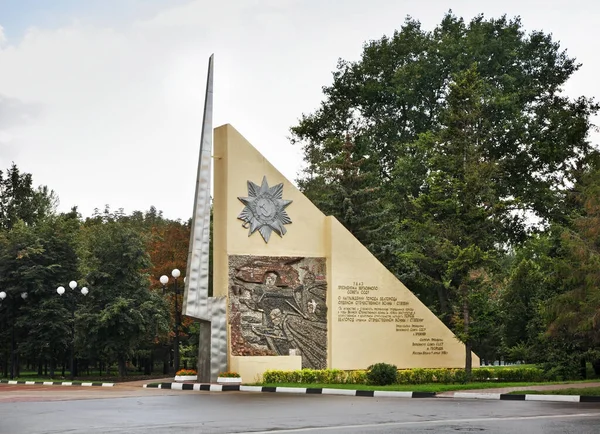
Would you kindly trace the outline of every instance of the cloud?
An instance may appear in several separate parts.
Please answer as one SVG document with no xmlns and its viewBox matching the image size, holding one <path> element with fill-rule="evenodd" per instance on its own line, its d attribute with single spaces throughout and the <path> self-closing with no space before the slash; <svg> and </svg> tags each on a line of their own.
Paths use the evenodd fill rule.
<svg viewBox="0 0 600 434">
<path fill-rule="evenodd" d="M 34 123 L 39 117 L 42 111 L 40 104 L 34 103 L 28 103 L 15 98 L 8 98 L 0 94 L 0 163 L 2 163 L 0 170 L 7 167 L 8 164 L 18 158 L 20 149 L 19 142 L 15 136 L 21 128 L 26 128 Z"/>
<path fill-rule="evenodd" d="M 31 122 L 41 114 L 41 105 L 34 103 L 27 103 L 15 98 L 8 98 L 0 94 L 0 131 L 10 127 L 26 124 Z"/>
<path fill-rule="evenodd" d="M 285 139 L 301 114 L 316 109 L 322 97 L 321 87 L 329 83 L 338 58 L 358 59 L 364 41 L 381 37 L 399 27 L 408 13 L 421 20 L 427 28 L 437 24 L 448 7 L 444 1 L 406 3 L 375 0 L 365 9 L 364 1 L 348 0 L 341 8 L 338 2 L 322 0 L 231 0 L 219 2 L 205 0 L 181 1 L 125 22 L 121 19 L 110 22 L 110 13 L 95 21 L 74 16 L 70 23 L 55 29 L 29 27 L 20 41 L 7 40 L 0 29 L 0 96 L 12 107 L 0 133 L 0 165 L 9 154 L 22 169 L 33 174 L 35 183 L 47 185 L 58 193 L 65 210 L 77 204 L 85 215 L 107 204 L 130 211 L 154 205 L 168 216 L 186 219 L 191 215 L 208 55 L 215 53 L 215 125 L 231 123 L 290 179 L 294 179 L 301 164 L 300 150 Z M 482 11 L 487 15 L 520 14 L 528 29 L 542 28 L 551 32 L 585 64 L 571 90 L 589 95 L 600 93 L 594 72 L 599 42 L 580 33 L 579 28 L 594 25 L 590 9 L 572 9 L 577 19 L 568 21 L 563 12 L 524 6 L 522 1 L 509 1 L 483 8 L 478 1 L 467 1 L 454 12 L 468 18 Z M 7 110 L 0 103 L 0 114 Z"/>
<path fill-rule="evenodd" d="M 280 1 L 239 1 L 240 8 L 231 8 L 232 2 L 214 6 L 214 2 L 192 1 L 118 29 L 78 23 L 52 30 L 30 27 L 20 42 L 0 48 L 0 91 L 8 101 L 35 101 L 29 107 L 45 107 L 43 112 L 29 128 L 12 128 L 11 141 L 19 144 L 17 164 L 33 174 L 36 181 L 57 190 L 65 209 L 77 204 L 85 214 L 106 203 L 129 210 L 146 209 L 153 204 L 170 216 L 187 218 L 192 209 L 207 60 L 212 51 L 216 53 L 216 124 L 231 122 L 271 158 L 283 162 L 279 167 L 292 179 L 298 167 L 288 157 L 299 152 L 286 141 L 287 129 L 300 113 L 284 100 L 274 101 L 269 94 L 276 91 L 280 97 L 291 96 L 290 82 L 273 80 L 288 68 L 296 68 L 294 60 L 309 47 L 298 49 L 293 57 L 286 45 L 294 38 Z M 281 32 L 280 42 L 268 53 L 264 49 L 271 32 Z M 319 86 L 314 86 L 314 94 L 319 95 Z M 272 68 L 276 58 L 280 68 Z"/>
</svg>

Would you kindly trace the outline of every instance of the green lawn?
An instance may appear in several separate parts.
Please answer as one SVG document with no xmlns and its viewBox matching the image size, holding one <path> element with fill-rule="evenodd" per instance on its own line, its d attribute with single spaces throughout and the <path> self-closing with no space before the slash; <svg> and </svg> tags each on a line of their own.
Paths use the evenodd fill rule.
<svg viewBox="0 0 600 434">
<path fill-rule="evenodd" d="M 539 391 L 533 390 L 528 390 L 516 391 L 509 393 L 512 394 L 520 395 L 527 394 L 553 395 L 572 395 L 595 396 L 600 396 L 600 387 L 590 387 L 588 388 L 574 388 L 554 390 L 543 390 Z"/>
<path fill-rule="evenodd" d="M 287 383 L 265 383 L 253 384 L 258 386 L 277 387 L 319 388 L 333 388 L 357 390 L 375 390 L 398 391 L 429 392 L 439 392 L 481 389 L 511 387 L 519 387 L 554 384 L 566 384 L 563 382 L 547 382 L 543 383 L 527 382 L 474 382 L 463 384 L 444 384 L 434 383 L 414 385 L 409 384 L 382 386 L 376 386 L 360 384 L 309 384 Z"/>
</svg>

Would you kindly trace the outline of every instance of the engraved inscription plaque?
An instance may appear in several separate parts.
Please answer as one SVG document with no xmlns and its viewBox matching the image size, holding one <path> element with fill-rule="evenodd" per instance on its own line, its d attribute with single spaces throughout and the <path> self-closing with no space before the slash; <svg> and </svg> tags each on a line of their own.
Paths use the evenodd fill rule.
<svg viewBox="0 0 600 434">
<path fill-rule="evenodd" d="M 368 327 L 376 325 L 381 325 L 386 328 L 388 333 L 394 332 L 404 334 L 406 339 L 412 341 L 412 354 L 420 356 L 442 356 L 448 353 L 443 339 L 436 336 L 430 336 L 424 318 L 418 314 L 410 302 L 395 296 L 379 295 L 380 287 L 373 285 L 367 285 L 360 281 L 356 281 L 343 285 L 338 285 L 335 303 L 337 307 L 336 323 L 343 323 L 362 324 L 361 327 Z"/>
</svg>

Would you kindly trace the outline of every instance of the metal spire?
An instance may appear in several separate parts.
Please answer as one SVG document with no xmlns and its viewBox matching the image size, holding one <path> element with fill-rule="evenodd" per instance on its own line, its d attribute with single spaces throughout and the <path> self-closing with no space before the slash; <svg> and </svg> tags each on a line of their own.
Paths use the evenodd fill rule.
<svg viewBox="0 0 600 434">
<path fill-rule="evenodd" d="M 211 197 L 210 196 L 212 175 L 211 170 L 211 160 L 213 144 L 213 54 L 209 59 L 207 81 L 199 157 L 192 224 L 189 247 L 182 313 L 185 315 L 207 321 L 211 320 L 208 305 L 210 222 Z"/>
</svg>

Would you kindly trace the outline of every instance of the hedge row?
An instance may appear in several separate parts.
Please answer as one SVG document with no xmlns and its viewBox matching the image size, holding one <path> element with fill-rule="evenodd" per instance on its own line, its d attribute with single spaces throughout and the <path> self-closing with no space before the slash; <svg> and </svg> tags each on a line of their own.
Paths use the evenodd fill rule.
<svg viewBox="0 0 600 434">
<path fill-rule="evenodd" d="M 269 370 L 263 374 L 263 383 L 293 383 L 316 384 L 368 384 L 366 370 L 345 371 L 337 369 L 316 370 L 308 369 L 291 371 Z M 467 381 L 467 376 L 464 369 L 429 369 L 418 368 L 414 369 L 398 370 L 395 384 L 411 384 L 440 383 L 444 384 L 463 383 Z M 548 379 L 543 370 L 538 368 L 522 367 L 496 369 L 476 368 L 472 370 L 470 381 L 527 382 L 534 382 L 547 381 Z"/>
</svg>

